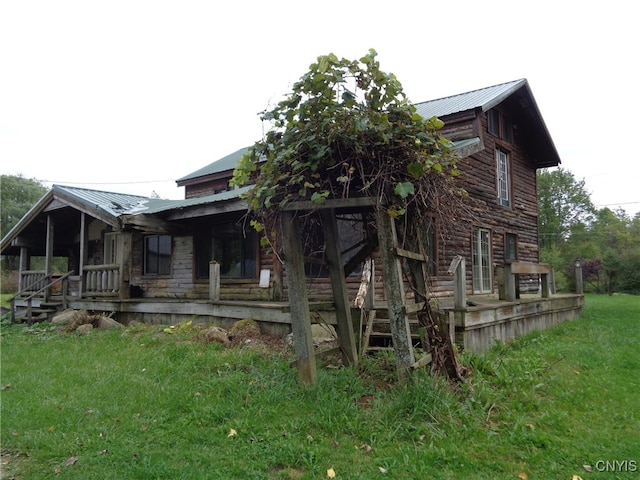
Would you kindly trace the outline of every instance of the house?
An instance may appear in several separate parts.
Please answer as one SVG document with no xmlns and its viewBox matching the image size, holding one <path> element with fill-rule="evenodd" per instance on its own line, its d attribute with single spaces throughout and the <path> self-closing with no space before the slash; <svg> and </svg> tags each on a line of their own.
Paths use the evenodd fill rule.
<svg viewBox="0 0 640 480">
<path fill-rule="evenodd" d="M 285 272 L 276 252 L 260 246 L 257 234 L 247 225 L 247 206 L 241 195 L 246 189 L 229 189 L 228 180 L 246 147 L 177 180 L 178 186 L 185 186 L 185 200 L 163 200 L 55 185 L 1 241 L 1 255 L 20 255 L 20 289 L 48 302 L 51 260 L 54 256 L 68 259 L 69 302 L 74 308 L 115 312 L 124 320 L 172 323 L 197 315 L 210 322 L 252 317 L 277 330 L 286 330 L 290 323 Z M 537 264 L 539 260 L 536 169 L 559 165 L 560 159 L 526 78 L 415 105 L 423 117 L 439 116 L 445 123 L 443 135 L 452 141 L 459 156 L 460 181 L 468 193 L 474 217 L 457 219 L 445 239 L 438 232 L 437 223 L 430 230 L 429 253 L 430 292 L 443 300 L 440 302 L 445 310 L 446 299 L 454 298 L 454 280 L 448 271 L 453 257 L 462 256 L 470 268 L 464 273 L 465 292 L 470 295 L 493 295 L 505 286 L 499 268 L 512 263 Z M 366 240 L 357 214 L 343 212 L 337 217 L 347 263 L 351 261 L 347 284 L 350 299 L 354 298 L 361 282 L 356 246 Z M 326 270 L 321 261 L 321 244 L 317 263 L 307 264 L 307 281 L 311 306 L 325 321 L 332 322 L 332 293 Z M 486 348 L 495 338 L 507 338 L 525 332 L 527 327 L 506 328 L 494 305 L 486 307 L 490 313 L 477 320 L 481 307 L 471 311 L 471 317 L 453 313 L 453 305 L 448 313 L 452 325 L 463 331 L 468 326 L 465 318 L 475 318 L 476 326 L 483 322 L 497 328 L 478 349 Z M 581 297 L 572 298 L 556 308 L 554 305 L 532 310 L 546 312 L 542 321 L 545 325 L 577 316 L 582 308 Z M 45 271 L 30 270 L 30 257 L 43 256 L 47 259 Z M 384 292 L 379 282 L 374 290 L 376 300 L 384 303 Z M 526 307 L 517 310 L 518 321 L 531 316 Z M 522 279 L 535 279 L 542 270 L 535 268 Z"/>
</svg>

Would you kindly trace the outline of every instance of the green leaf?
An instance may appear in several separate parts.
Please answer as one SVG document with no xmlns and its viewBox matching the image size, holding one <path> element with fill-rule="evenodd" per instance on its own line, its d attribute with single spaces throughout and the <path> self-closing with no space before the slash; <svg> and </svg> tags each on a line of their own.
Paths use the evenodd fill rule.
<svg viewBox="0 0 640 480">
<path fill-rule="evenodd" d="M 408 172 L 415 178 L 417 179 L 421 177 L 424 173 L 424 167 L 422 164 L 415 162 L 411 162 L 407 167 Z"/>
<path fill-rule="evenodd" d="M 415 193 L 415 188 L 412 182 L 403 182 L 396 184 L 394 193 L 404 199 L 411 195 Z"/>
<path fill-rule="evenodd" d="M 321 204 L 325 202 L 330 192 L 326 191 L 322 191 L 324 192 L 314 192 L 311 197 L 311 201 L 318 204 Z"/>
</svg>

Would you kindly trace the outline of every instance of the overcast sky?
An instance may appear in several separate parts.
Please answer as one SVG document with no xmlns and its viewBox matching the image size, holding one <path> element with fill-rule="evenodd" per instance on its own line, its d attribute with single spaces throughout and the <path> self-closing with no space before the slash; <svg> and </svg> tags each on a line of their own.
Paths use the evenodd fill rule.
<svg viewBox="0 0 640 480">
<path fill-rule="evenodd" d="M 638 137 L 640 33 L 634 3 L 626 0 L 568 2 L 558 1 L 378 1 L 374 0 L 272 1 L 50 0 L 0 1 L 0 173 L 35 178 L 45 182 L 145 195 L 157 192 L 162 198 L 183 199 L 185 189 L 176 187 L 175 180 L 261 138 L 262 127 L 257 114 L 278 100 L 319 55 L 330 53 L 355 60 L 374 47 L 383 70 L 396 74 L 411 101 L 420 102 L 526 77 L 562 160 L 562 166 L 583 180 L 596 206 L 622 207 L 630 214 L 640 211 L 640 158 L 635 145 Z"/>
</svg>

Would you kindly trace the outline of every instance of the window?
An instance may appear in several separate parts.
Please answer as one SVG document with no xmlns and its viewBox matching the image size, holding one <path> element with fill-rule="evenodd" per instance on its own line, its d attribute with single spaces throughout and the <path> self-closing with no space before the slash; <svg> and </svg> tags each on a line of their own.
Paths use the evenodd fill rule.
<svg viewBox="0 0 640 480">
<path fill-rule="evenodd" d="M 209 279 L 209 262 L 214 261 L 220 263 L 220 277 L 229 279 L 234 278 L 257 278 L 257 254 L 258 248 L 256 232 L 251 228 L 244 229 L 242 225 L 234 222 L 213 225 L 205 234 L 200 235 L 195 238 L 196 261 L 196 278 L 201 279 Z"/>
<path fill-rule="evenodd" d="M 497 109 L 492 109 L 487 113 L 488 119 L 488 129 L 490 134 L 508 143 L 512 143 L 513 139 L 513 125 L 510 119 Z"/>
<path fill-rule="evenodd" d="M 505 235 L 505 252 L 504 256 L 506 261 L 517 261 L 517 234 L 507 233 Z"/>
<path fill-rule="evenodd" d="M 171 236 L 167 235 L 151 235 L 144 238 L 144 275 L 169 275 L 171 272 Z"/>
<path fill-rule="evenodd" d="M 478 228 L 473 229 L 472 249 L 473 271 L 473 286 L 474 292 L 481 293 L 490 293 L 492 290 L 492 273 L 491 262 L 490 239 L 490 233 L 488 229 Z"/>
<path fill-rule="evenodd" d="M 505 206 L 511 206 L 511 192 L 510 167 L 509 154 L 500 148 L 496 148 L 497 179 L 497 199 L 499 204 Z"/>
<path fill-rule="evenodd" d="M 327 278 L 329 275 L 329 266 L 322 262 L 312 263 L 310 260 L 315 258 L 319 260 L 324 260 L 325 256 L 325 241 L 321 222 L 311 221 L 308 227 L 304 233 L 305 237 L 303 240 L 304 250 L 303 254 L 306 259 L 304 267 L 306 277 Z M 358 247 L 362 245 L 365 237 L 363 220 L 361 215 L 357 214 L 342 214 L 336 218 L 342 260 L 344 265 L 351 260 L 358 251 Z M 361 275 L 361 265 L 349 274 L 352 276 L 357 276 Z"/>
</svg>

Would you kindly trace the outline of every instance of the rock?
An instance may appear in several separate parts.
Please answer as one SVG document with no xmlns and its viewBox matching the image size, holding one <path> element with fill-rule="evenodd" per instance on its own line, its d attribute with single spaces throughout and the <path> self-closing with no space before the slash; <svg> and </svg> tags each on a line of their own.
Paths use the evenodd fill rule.
<svg viewBox="0 0 640 480">
<path fill-rule="evenodd" d="M 207 343 L 214 342 L 223 343 L 221 344 L 228 345 L 230 342 L 229 337 L 227 331 L 220 327 L 214 326 L 210 326 L 202 331 L 202 335 L 204 339 Z"/>
<path fill-rule="evenodd" d="M 228 334 L 232 337 L 240 336 L 243 338 L 251 338 L 260 336 L 260 328 L 258 324 L 255 320 L 251 319 L 245 319 L 235 322 Z"/>
<path fill-rule="evenodd" d="M 88 335 L 92 334 L 93 330 L 93 326 L 90 324 L 84 324 L 79 326 L 73 331 L 78 335 Z"/>
<path fill-rule="evenodd" d="M 316 345 L 318 344 L 335 342 L 337 339 L 337 334 L 333 326 L 328 324 L 312 324 L 311 327 L 313 339 L 313 343 Z"/>
<path fill-rule="evenodd" d="M 51 324 L 63 325 L 67 325 L 75 321 L 81 317 L 87 314 L 87 312 L 83 310 L 81 311 L 77 311 L 72 309 L 68 309 L 53 317 Z"/>
<path fill-rule="evenodd" d="M 124 325 L 123 325 L 111 318 L 103 315 L 101 315 L 97 321 L 97 328 L 103 330 L 105 329 L 124 328 Z"/>
</svg>

